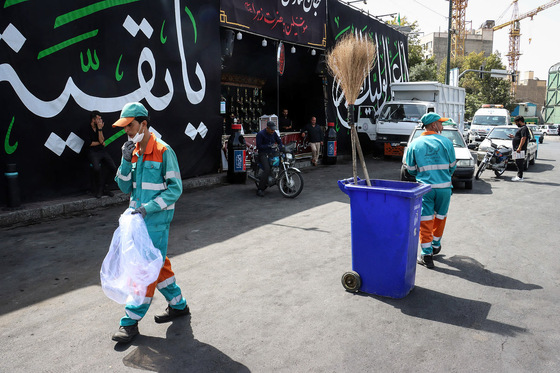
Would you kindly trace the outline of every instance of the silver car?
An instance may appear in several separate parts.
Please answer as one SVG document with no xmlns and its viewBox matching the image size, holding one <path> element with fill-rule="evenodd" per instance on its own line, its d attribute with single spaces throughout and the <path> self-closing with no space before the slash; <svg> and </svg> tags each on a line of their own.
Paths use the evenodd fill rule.
<svg viewBox="0 0 560 373">
<path fill-rule="evenodd" d="M 534 124 L 527 124 L 527 127 L 531 130 L 534 137 L 537 138 L 538 138 L 538 143 L 541 144 L 544 142 L 544 138 L 545 134 L 541 129 L 540 127 Z"/>
</svg>

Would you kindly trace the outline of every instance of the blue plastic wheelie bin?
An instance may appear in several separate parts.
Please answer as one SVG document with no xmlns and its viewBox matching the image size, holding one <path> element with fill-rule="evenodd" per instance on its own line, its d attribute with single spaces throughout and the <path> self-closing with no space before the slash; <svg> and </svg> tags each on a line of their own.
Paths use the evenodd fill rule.
<svg viewBox="0 0 560 373">
<path fill-rule="evenodd" d="M 371 180 L 371 186 L 367 186 L 366 181 L 358 178 L 358 184 L 354 184 L 354 178 L 338 181 L 339 188 L 350 197 L 351 218 L 352 271 L 345 273 L 342 278 L 343 285 L 347 291 L 361 292 L 394 298 L 403 298 L 414 288 L 422 201 L 422 196 L 431 190 L 431 186 L 426 184 L 386 180 Z"/>
</svg>

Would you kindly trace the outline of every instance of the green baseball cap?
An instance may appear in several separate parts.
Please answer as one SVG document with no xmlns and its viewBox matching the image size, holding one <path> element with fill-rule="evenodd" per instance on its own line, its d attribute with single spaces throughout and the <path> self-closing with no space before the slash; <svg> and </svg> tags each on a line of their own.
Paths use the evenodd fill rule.
<svg viewBox="0 0 560 373">
<path fill-rule="evenodd" d="M 424 114 L 421 118 L 422 124 L 422 128 L 426 127 L 425 126 L 438 121 L 440 122 L 444 122 L 449 120 L 449 118 L 444 118 L 439 115 L 439 114 L 432 112 Z"/>
<path fill-rule="evenodd" d="M 111 127 L 125 127 L 130 123 L 137 117 L 148 117 L 148 112 L 144 105 L 139 102 L 132 102 L 126 104 L 123 108 L 120 115 L 120 119 L 115 122 Z"/>
</svg>

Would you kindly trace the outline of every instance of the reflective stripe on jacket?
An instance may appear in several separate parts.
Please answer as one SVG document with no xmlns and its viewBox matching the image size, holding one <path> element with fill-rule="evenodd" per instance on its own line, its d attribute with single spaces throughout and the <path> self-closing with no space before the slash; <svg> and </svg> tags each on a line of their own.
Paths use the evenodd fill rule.
<svg viewBox="0 0 560 373">
<path fill-rule="evenodd" d="M 132 162 L 122 160 L 115 179 L 120 189 L 125 193 L 130 193 L 130 208 L 136 208 L 142 206 L 146 209 L 145 221 L 148 227 L 165 229 L 173 218 L 175 203 L 182 194 L 182 181 L 176 155 L 172 149 L 163 141 L 156 138 L 154 134 L 150 134 L 150 138 L 143 155 L 139 156 L 138 152 L 139 148 L 138 143 L 133 153 Z"/>
<path fill-rule="evenodd" d="M 450 140 L 443 136 L 434 132 L 426 131 L 419 137 L 411 142 L 408 147 L 405 160 L 407 171 L 413 176 L 415 176 L 417 181 L 425 184 L 429 184 L 434 188 L 452 188 L 451 177 L 457 165 L 453 144 Z"/>
</svg>

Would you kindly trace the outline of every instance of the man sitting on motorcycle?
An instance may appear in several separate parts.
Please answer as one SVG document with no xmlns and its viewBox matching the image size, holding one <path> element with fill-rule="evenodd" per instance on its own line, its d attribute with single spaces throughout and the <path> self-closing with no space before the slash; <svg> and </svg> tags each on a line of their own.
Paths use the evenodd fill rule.
<svg viewBox="0 0 560 373">
<path fill-rule="evenodd" d="M 278 148 L 282 149 L 282 142 L 276 131 L 276 125 L 273 121 L 269 121 L 266 128 L 258 132 L 256 136 L 256 144 L 258 152 L 258 158 L 264 172 L 262 174 L 260 178 L 257 192 L 257 196 L 264 197 L 264 191 L 268 186 L 268 179 L 271 169 L 268 156 L 275 152 Z"/>
</svg>

